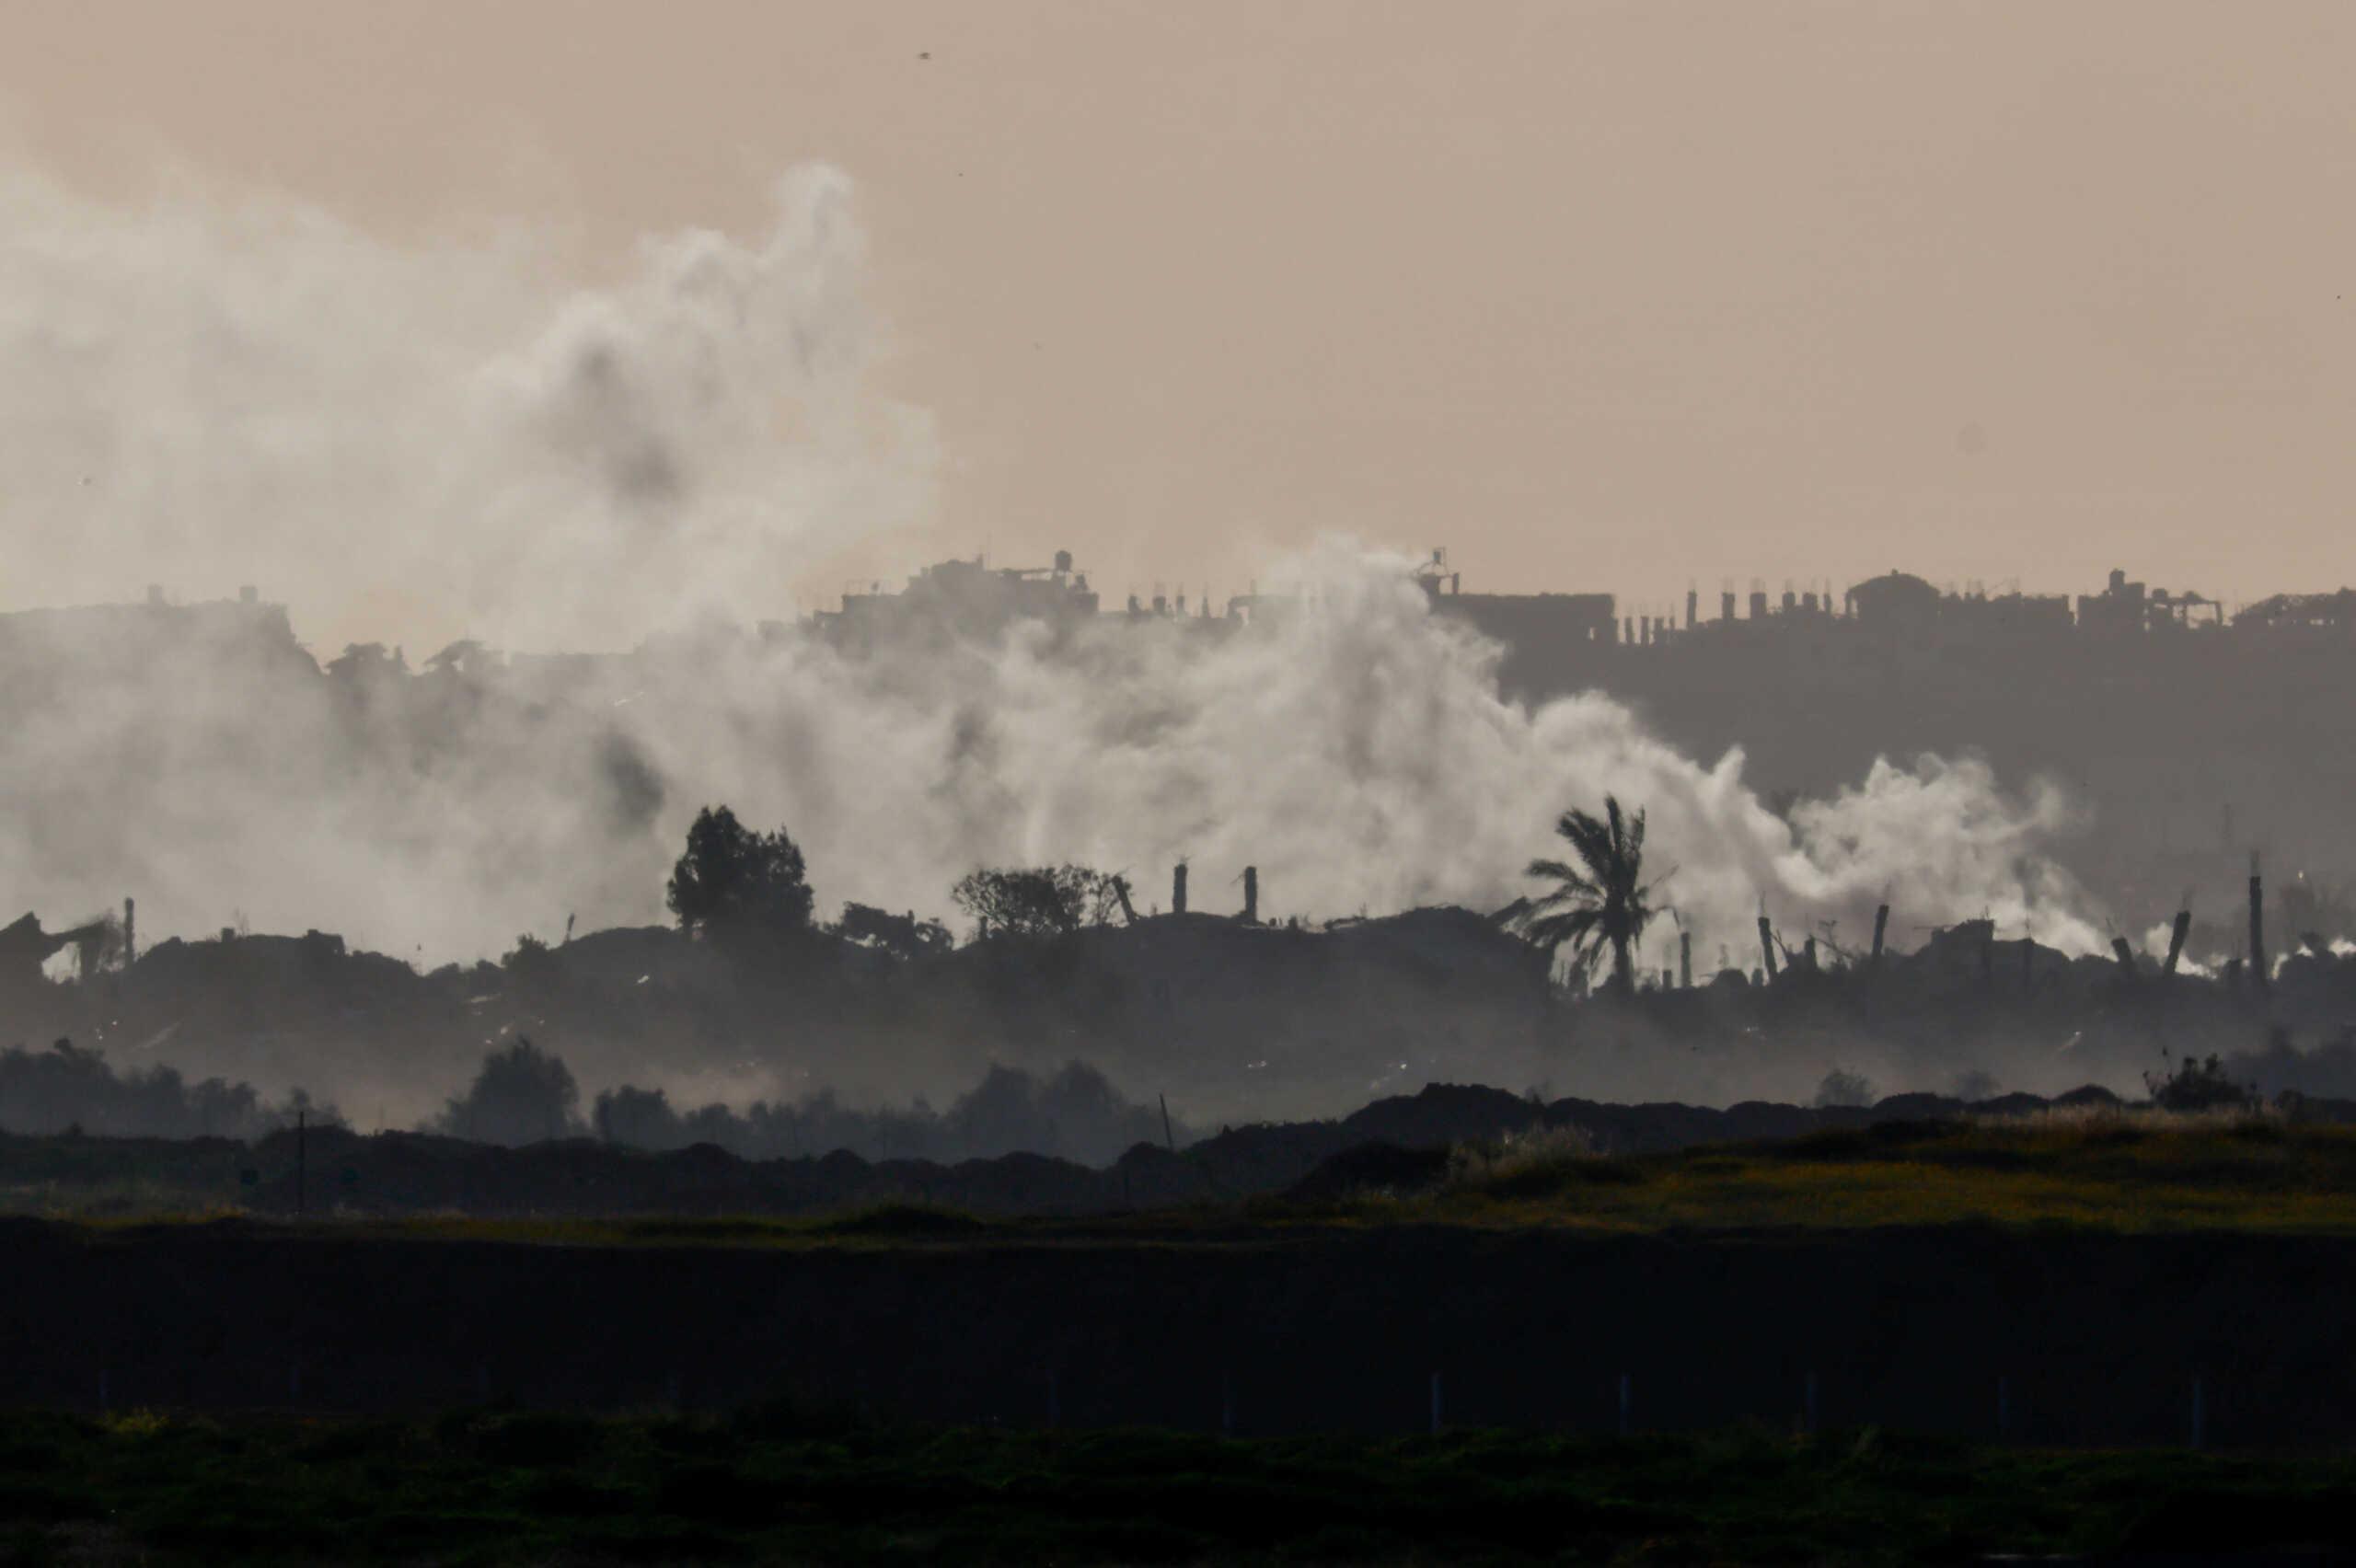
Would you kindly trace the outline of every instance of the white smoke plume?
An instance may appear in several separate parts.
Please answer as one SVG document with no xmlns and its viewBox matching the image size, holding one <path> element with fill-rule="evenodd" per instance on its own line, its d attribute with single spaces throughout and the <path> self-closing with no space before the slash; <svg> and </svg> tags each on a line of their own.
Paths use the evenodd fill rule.
<svg viewBox="0 0 2356 1568">
<path fill-rule="evenodd" d="M 318 623 L 455 626 L 514 647 L 627 647 L 656 619 L 688 609 L 774 613 L 770 597 L 815 551 L 916 515 L 928 499 L 929 436 L 923 421 L 865 389 L 878 336 L 858 293 L 860 245 L 842 176 L 810 168 L 780 183 L 773 227 L 747 244 L 702 231 L 647 240 L 627 278 L 608 289 L 566 290 L 551 282 L 546 248 L 525 234 L 486 245 L 401 249 L 285 202 L 179 199 L 132 211 L 105 206 L 21 170 L 0 179 L 0 440 L 6 440 L 0 513 L 20 560 L 13 598 L 36 586 L 45 603 L 120 599 L 131 572 L 160 583 L 261 582 Z"/>
<path fill-rule="evenodd" d="M 1027 627 L 999 643 L 850 663 L 814 640 L 716 630 L 770 614 L 814 554 L 920 516 L 930 494 L 930 434 L 866 386 L 877 335 L 858 291 L 860 245 L 843 178 L 815 169 L 783 183 L 774 228 L 750 244 L 702 233 L 649 241 L 626 282 L 588 293 L 552 286 L 534 244 L 406 251 L 283 205 L 189 202 L 120 212 L 23 174 L 0 186 L 0 518 L 48 598 L 124 599 L 129 581 L 266 581 L 303 624 L 364 615 L 461 624 L 510 648 L 619 647 L 671 630 L 639 657 L 428 681 L 222 683 L 218 660 L 105 687 L 102 702 L 19 689 L 0 743 L 0 887 L 11 904 L 80 912 L 136 893 L 148 933 L 208 931 L 241 913 L 259 929 L 330 928 L 395 953 L 468 959 L 502 951 L 520 930 L 660 920 L 662 878 L 697 807 L 724 801 L 754 825 L 784 824 L 804 847 L 820 897 L 945 913 L 947 887 L 975 864 L 1077 859 L 1127 871 L 1147 903 L 1180 857 L 1195 866 L 1198 909 L 1248 863 L 1262 870 L 1265 914 L 1320 917 L 1444 902 L 1494 908 L 1531 889 L 1519 874 L 1563 810 L 1615 796 L 1651 813 L 1653 861 L 1704 958 L 1722 943 L 1745 955 L 1761 899 L 1792 939 L 1829 919 L 1854 946 L 1884 900 L 1917 925 L 1982 917 L 2076 951 L 2100 946 L 2077 890 L 2039 848 L 2063 819 L 2050 794 L 2009 801 L 1976 763 L 1878 766 L 1858 787 L 1777 817 L 1744 785 L 1738 754 L 1704 767 L 1654 740 L 1624 708 L 1592 695 L 1530 710 L 1498 697 L 1493 649 L 1432 613 L 1404 563 L 1334 541 L 1291 566 L 1300 608 L 1232 637 L 1185 623 L 1112 627 L 1068 648 Z M 118 655 L 87 628 L 44 643 L 98 667 Z"/>
</svg>

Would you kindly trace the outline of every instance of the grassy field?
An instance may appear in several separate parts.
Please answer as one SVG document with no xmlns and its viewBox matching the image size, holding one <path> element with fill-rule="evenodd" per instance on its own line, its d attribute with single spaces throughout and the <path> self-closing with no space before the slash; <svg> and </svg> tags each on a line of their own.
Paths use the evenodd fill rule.
<svg viewBox="0 0 2356 1568">
<path fill-rule="evenodd" d="M 191 1420 L 140 1412 L 101 1420 L 26 1413 L 0 1416 L 0 1548 L 14 1562 L 333 1562 L 475 1563 L 803 1562 L 1610 1562 L 1912 1563 L 1969 1561 L 1985 1552 L 2181 1551 L 2335 1539 L 2356 1522 L 2356 1461 L 2341 1458 L 2250 1460 L 2164 1452 L 2063 1455 L 1893 1438 L 1868 1430 L 1800 1440 L 1758 1430 L 1613 1441 L 1474 1432 L 1409 1440 L 1229 1441 L 1147 1431 L 1066 1435 L 877 1427 L 826 1412 L 772 1405 L 728 1418 L 590 1419 L 479 1410 L 416 1421 Z"/>
<path fill-rule="evenodd" d="M 377 1420 L 127 1412 L 103 1418 L 0 1411 L 0 1562 L 337 1562 L 475 1563 L 976 1561 L 1011 1562 L 1964 1562 L 1989 1553 L 2188 1552 L 2323 1541 L 2356 1548 L 2356 1456 L 2040 1451 L 1854 1430 L 1806 1438 L 1761 1427 L 1615 1440 L 1486 1429 L 1399 1440 L 1345 1436 L 1237 1441 L 1158 1431 L 1023 1432 L 882 1424 L 850 1412 L 778 1403 L 722 1415 L 592 1417 L 482 1408 Z M 2356 1233 L 2356 1132 L 2269 1118 L 2099 1117 L 1906 1125 L 1642 1157 L 1600 1157 L 1564 1133 L 1435 1155 L 1429 1183 L 1312 1203 L 1261 1198 L 1088 1220 L 1002 1220 L 895 1205 L 803 1219 L 312 1219 L 320 1234 L 647 1248 L 1206 1248 L 1401 1225 L 1471 1233 L 1533 1228 L 1576 1234 L 1843 1231 L 1974 1223 L 2038 1232 Z M 78 1235 L 129 1238 L 152 1220 L 90 1222 Z"/>
<path fill-rule="evenodd" d="M 1674 1230 L 1864 1229 L 1969 1224 L 2136 1233 L 2209 1231 L 2356 1234 L 2356 1127 L 2299 1124 L 2270 1114 L 2209 1116 L 2115 1112 L 2008 1122 L 1948 1121 L 1822 1132 L 1786 1142 L 1713 1146 L 1659 1154 L 1598 1155 L 1569 1129 L 1429 1156 L 1428 1181 L 1314 1200 L 1265 1195 L 1081 1219 L 980 1216 L 918 1204 L 886 1204 L 789 1217 L 488 1217 L 451 1213 L 375 1219 L 327 1213 L 308 1222 L 347 1234 L 595 1245 L 880 1247 L 1020 1241 L 1212 1243 L 1228 1237 L 1264 1239 L 1297 1228 L 1410 1224 L 1495 1228 L 1554 1228 L 1603 1234 Z M 112 1184 L 96 1197 L 67 1182 L 17 1212 L 84 1222 L 96 1234 L 163 1221 L 237 1219 L 239 1210 L 199 1200 L 160 1180 L 129 1205 Z"/>
<path fill-rule="evenodd" d="M 1809 1228 L 1853 1229 L 1969 1223 L 2145 1232 L 2210 1230 L 2356 1233 L 2356 1128 L 2299 1125 L 2267 1115 L 2212 1117 L 2130 1113 L 2003 1123 L 1940 1122 L 1817 1133 L 1787 1143 L 1706 1147 L 1653 1156 L 1596 1157 L 1560 1138 L 1461 1150 L 1439 1188 L 1411 1201 L 1340 1205 L 1336 1215 L 1409 1213 L 1462 1225 L 1566 1226 L 1607 1231 Z"/>
</svg>

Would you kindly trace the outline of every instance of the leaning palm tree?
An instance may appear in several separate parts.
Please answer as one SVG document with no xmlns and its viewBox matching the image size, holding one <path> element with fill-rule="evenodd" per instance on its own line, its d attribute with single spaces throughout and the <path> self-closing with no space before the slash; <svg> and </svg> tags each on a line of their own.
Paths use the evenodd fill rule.
<svg viewBox="0 0 2356 1568">
<path fill-rule="evenodd" d="M 1555 885 L 1543 895 L 1519 902 L 1507 913 L 1509 923 L 1532 942 L 1553 952 L 1568 946 L 1574 969 L 1582 974 L 1591 973 L 1608 949 L 1612 962 L 1611 984 L 1623 997 L 1634 991 L 1635 949 L 1654 912 L 1649 899 L 1655 888 L 1640 882 L 1646 817 L 1643 810 L 1627 819 L 1615 797 L 1606 795 L 1604 818 L 1576 809 L 1564 813 L 1555 828 L 1575 852 L 1577 865 L 1544 859 L 1532 860 L 1526 874 L 1552 880 Z"/>
</svg>

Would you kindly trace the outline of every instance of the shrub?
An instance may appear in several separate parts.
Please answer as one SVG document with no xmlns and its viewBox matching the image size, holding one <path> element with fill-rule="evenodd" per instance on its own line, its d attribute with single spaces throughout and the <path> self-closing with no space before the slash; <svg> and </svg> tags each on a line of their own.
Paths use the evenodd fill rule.
<svg viewBox="0 0 2356 1568">
<path fill-rule="evenodd" d="M 1601 1156 L 1591 1136 L 1583 1128 L 1568 1124 L 1506 1135 L 1498 1139 L 1457 1145 L 1449 1150 L 1448 1170 L 1440 1183 L 1441 1192 L 1479 1191 L 1496 1196 L 1511 1196 L 1553 1189 L 1565 1177 L 1611 1179 L 1633 1170 L 1613 1165 Z"/>
<path fill-rule="evenodd" d="M 2230 1080 L 2218 1055 L 2213 1054 L 2204 1059 L 2189 1056 L 2178 1063 L 2173 1073 L 2147 1072 L 2143 1078 L 2154 1106 L 2172 1112 L 2205 1112 L 2223 1109 L 2245 1110 L 2256 1103 L 2255 1090 Z"/>
<path fill-rule="evenodd" d="M 1875 1102 L 1877 1097 L 1875 1085 L 1862 1075 L 1836 1067 L 1826 1074 L 1819 1083 L 1813 1103 L 1818 1108 L 1846 1107 L 1867 1107 Z"/>
</svg>

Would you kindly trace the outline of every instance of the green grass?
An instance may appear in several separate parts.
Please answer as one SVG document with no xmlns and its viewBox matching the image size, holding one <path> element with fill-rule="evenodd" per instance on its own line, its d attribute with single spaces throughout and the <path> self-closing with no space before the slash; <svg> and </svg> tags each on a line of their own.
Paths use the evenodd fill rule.
<svg viewBox="0 0 2356 1568">
<path fill-rule="evenodd" d="M 2004 1123 L 1922 1123 L 1819 1133 L 1788 1142 L 1705 1147 L 1662 1154 L 1599 1157 L 1573 1139 L 1547 1137 L 1461 1151 L 1451 1176 L 1436 1190 L 1413 1195 L 1369 1193 L 1312 1204 L 1264 1196 L 1089 1219 L 980 1216 L 921 1204 L 891 1204 L 786 1217 L 484 1217 L 439 1214 L 387 1219 L 316 1218 L 306 1228 L 347 1235 L 588 1246 L 700 1246 L 863 1249 L 987 1245 L 1210 1245 L 1315 1231 L 1405 1224 L 1620 1234 L 1652 1231 L 1861 1230 L 1965 1224 L 2135 1233 L 2230 1231 L 2356 1235 L 2356 1128 L 2294 1124 L 2272 1117 L 2190 1117 L 2115 1113 Z M 177 1216 L 162 1202 L 153 1210 L 96 1215 L 66 1205 L 51 1211 L 98 1238 L 164 1223 L 213 1222 L 224 1213 Z"/>
<path fill-rule="evenodd" d="M 2271 1119 L 2116 1115 L 1995 1124 L 1927 1123 L 1819 1133 L 1788 1142 L 1692 1148 L 1669 1154 L 1611 1158 L 1560 1149 L 1517 1159 L 1510 1149 L 1460 1162 L 1461 1175 L 1422 1198 L 1337 1205 L 1334 1218 L 1415 1218 L 1476 1226 L 1552 1226 L 1614 1232 L 1673 1229 L 1874 1228 L 1970 1223 L 2142 1233 L 2182 1231 L 2356 1233 L 2356 1128 L 2292 1125 Z"/>
<path fill-rule="evenodd" d="M 411 1421 L 197 1420 L 143 1412 L 104 1420 L 32 1413 L 0 1414 L 0 1548 L 20 1561 L 295 1562 L 480 1563 L 967 1561 L 1017 1562 L 1634 1562 L 1921 1563 L 1999 1552 L 2102 1551 L 2160 1541 L 2176 1550 L 2344 1538 L 2356 1519 L 2356 1459 L 2251 1459 L 2164 1452 L 2057 1455 L 1851 1432 L 1806 1441 L 1753 1430 L 1613 1441 L 1484 1431 L 1399 1441 L 1339 1437 L 1241 1442 L 1154 1431 L 1016 1434 L 872 1426 L 827 1412 L 771 1405 L 723 1418 L 604 1419 L 473 1410 Z"/>
</svg>

